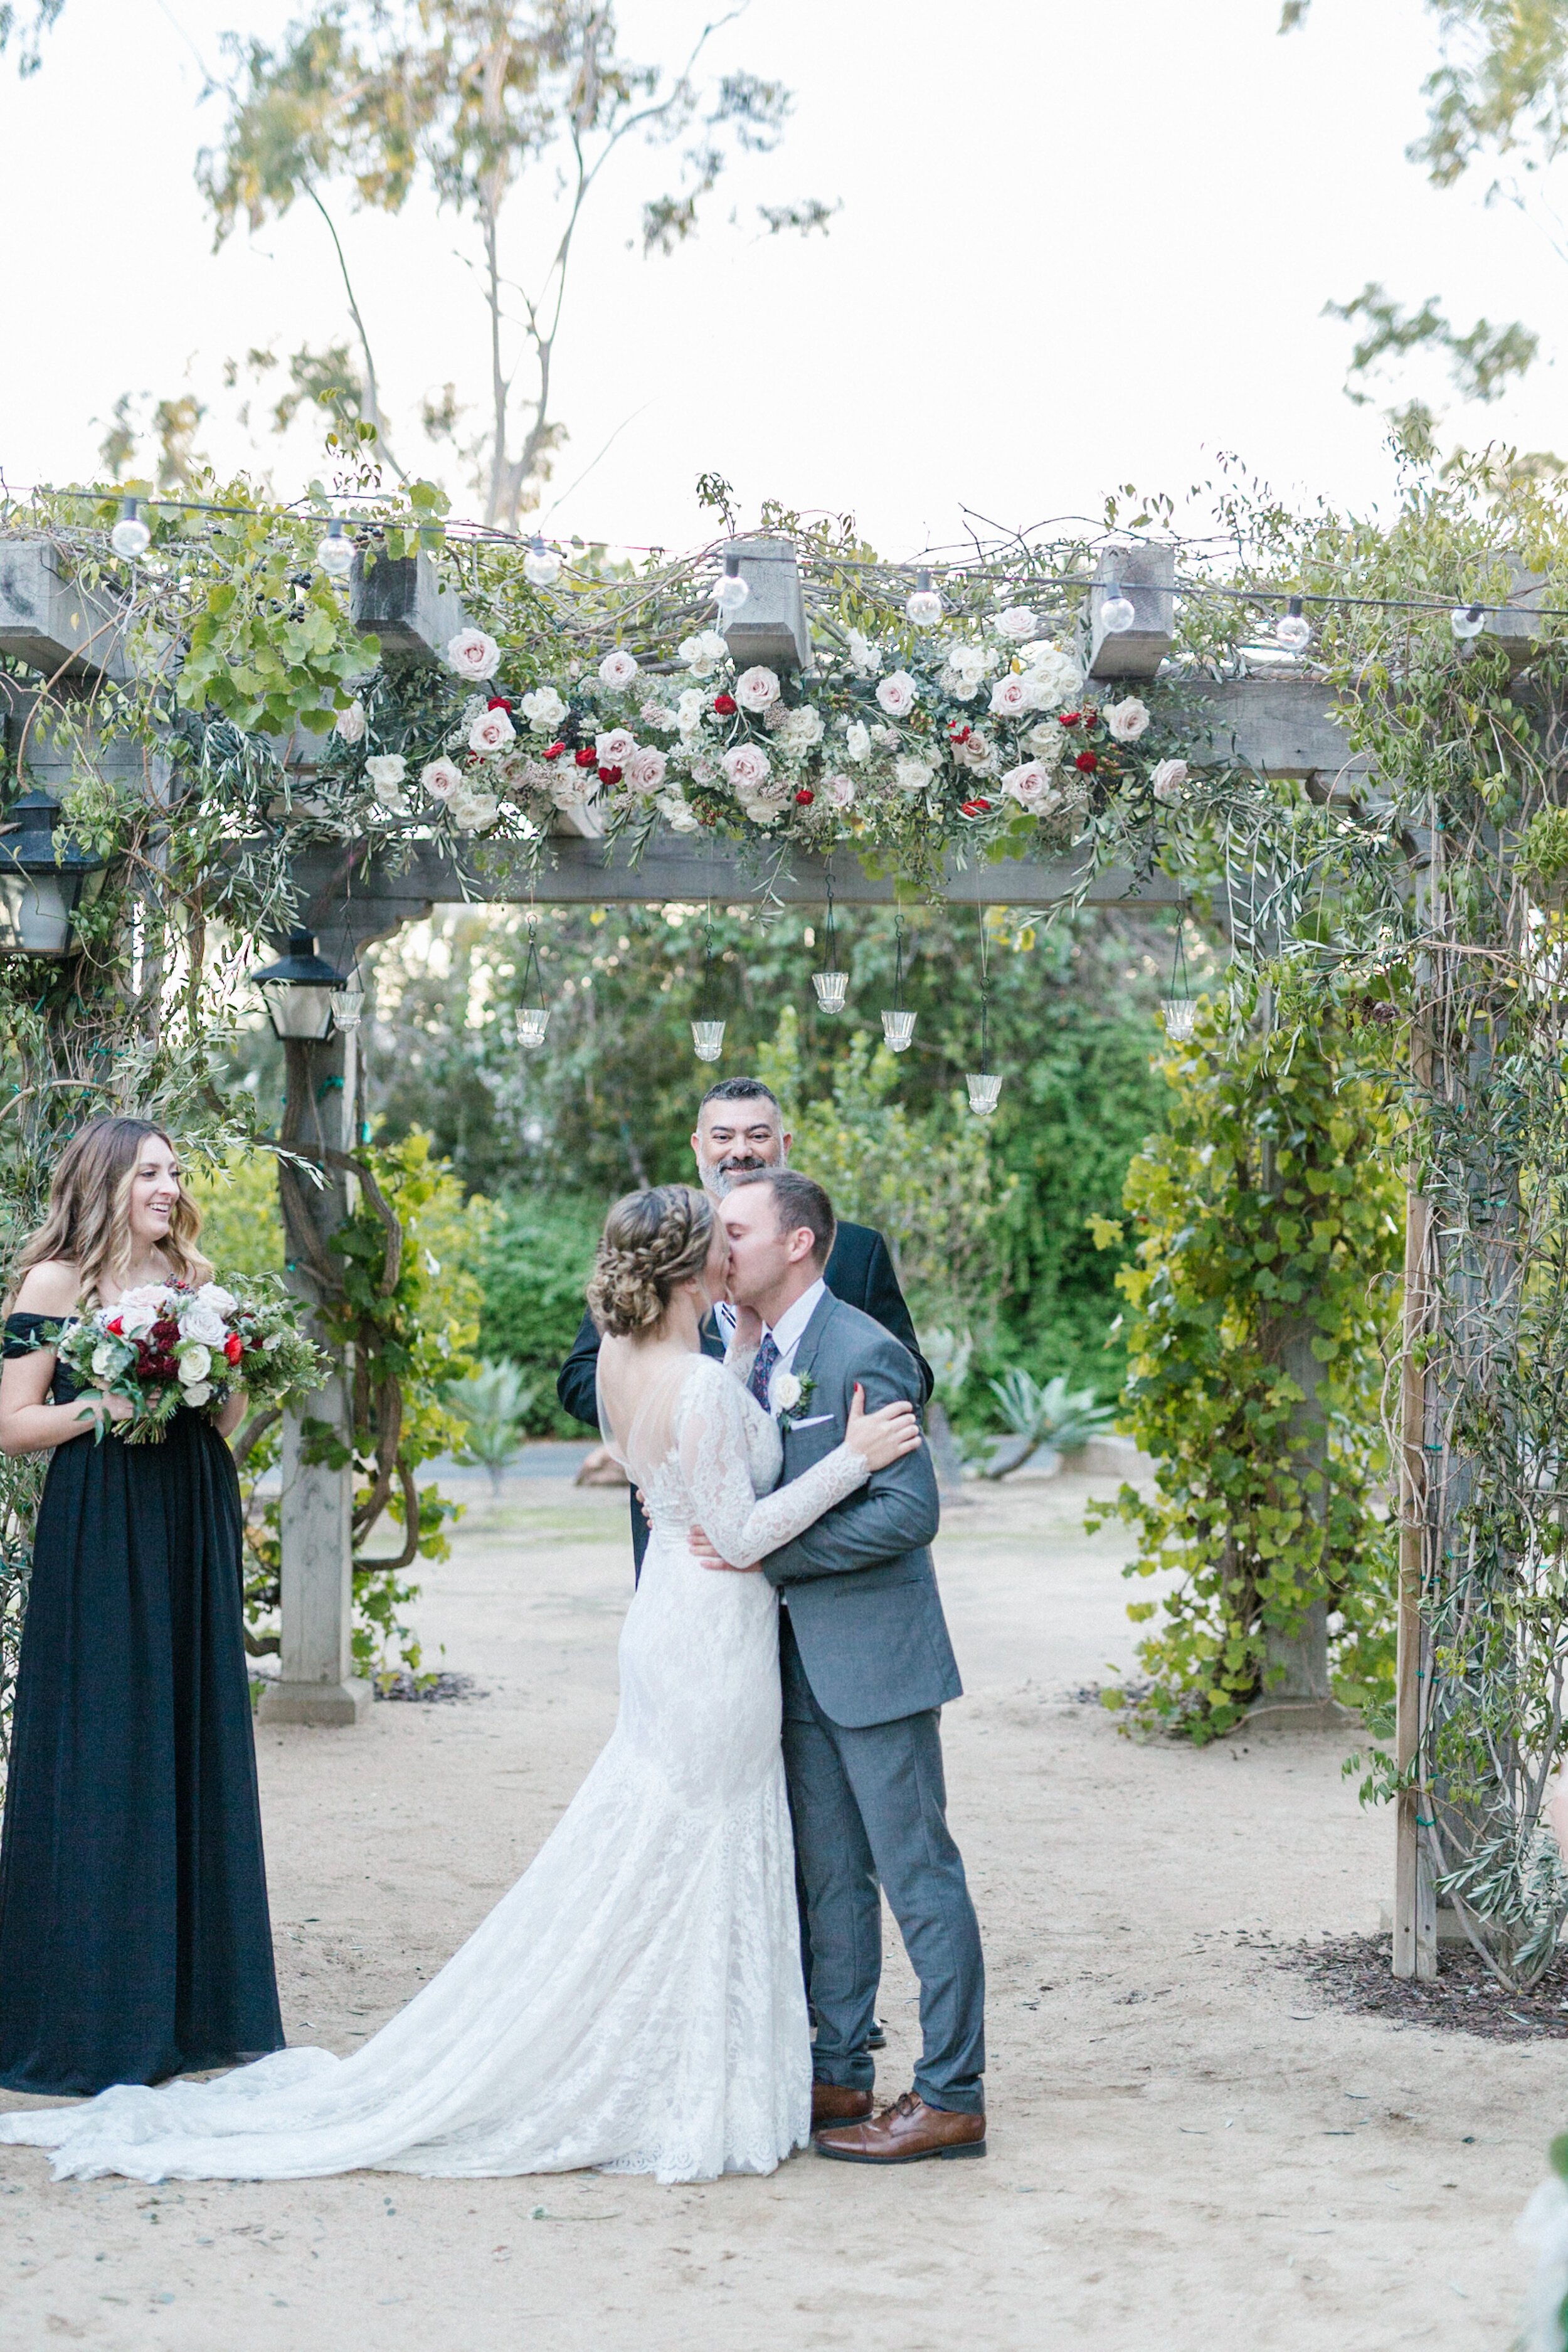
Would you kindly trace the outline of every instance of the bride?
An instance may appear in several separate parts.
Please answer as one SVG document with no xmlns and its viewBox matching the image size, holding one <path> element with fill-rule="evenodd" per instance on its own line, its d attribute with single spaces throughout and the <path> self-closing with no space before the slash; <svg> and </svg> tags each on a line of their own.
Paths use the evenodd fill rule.
<svg viewBox="0 0 1568 2352">
<path fill-rule="evenodd" d="M 675 2181 L 772 2169 L 808 2136 L 812 2075 L 780 1730 L 776 1597 L 764 1577 L 710 1572 L 689 1552 L 688 1532 L 700 1524 L 729 1561 L 747 1565 L 777 1548 L 921 1440 L 910 1406 L 852 1412 L 842 1445 L 775 1496 L 783 1450 L 777 1428 L 730 1370 L 700 1353 L 700 1326 L 726 1285 L 727 1244 L 706 1195 L 670 1185 L 626 1197 L 607 1216 L 587 1297 L 601 1330 L 600 1404 L 605 1439 L 646 1495 L 653 1538 L 620 1642 L 621 1706 L 613 1736 L 532 1864 L 438 1975 L 373 2039 L 343 2061 L 321 2049 L 292 2048 L 209 2082 L 113 2087 L 82 2105 L 0 2116 L 0 2141 L 52 2147 L 56 2177 L 293 2179 L 367 2168 L 435 2175 L 506 2175 L 596 2167 Z"/>
</svg>

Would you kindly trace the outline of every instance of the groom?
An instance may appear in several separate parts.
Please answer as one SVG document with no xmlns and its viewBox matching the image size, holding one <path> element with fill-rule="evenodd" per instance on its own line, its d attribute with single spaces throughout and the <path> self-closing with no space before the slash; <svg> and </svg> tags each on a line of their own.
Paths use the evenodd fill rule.
<svg viewBox="0 0 1568 2352">
<path fill-rule="evenodd" d="M 925 1446 L 880 1472 L 802 1534 L 756 1565 L 779 1590 L 784 1750 L 810 1930 L 811 1992 L 818 2026 L 814 2053 L 813 2137 L 819 2153 L 841 2160 L 879 2165 L 984 2154 L 984 1968 L 977 1922 L 946 1816 L 939 1709 L 962 1693 L 928 1549 L 940 1519 L 936 1483 Z M 730 1297 L 763 1325 L 750 1385 L 781 1423 L 786 1484 L 841 1443 L 857 1386 L 869 1412 L 901 1398 L 921 1405 L 924 1388 L 911 1354 L 868 1316 L 834 1297 L 823 1280 L 836 1234 L 829 1197 L 813 1180 L 781 1168 L 736 1176 L 721 1211 L 731 1248 Z M 880 1882 L 920 1982 L 923 2048 L 912 2091 L 873 2117 L 870 2033 L 881 1959 Z M 691 1545 L 710 1568 L 728 1568 L 699 1529 Z"/>
</svg>

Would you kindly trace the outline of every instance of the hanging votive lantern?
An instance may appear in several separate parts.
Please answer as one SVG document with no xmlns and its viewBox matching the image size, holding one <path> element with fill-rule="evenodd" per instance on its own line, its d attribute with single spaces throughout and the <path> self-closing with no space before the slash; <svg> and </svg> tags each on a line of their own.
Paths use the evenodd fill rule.
<svg viewBox="0 0 1568 2352">
<path fill-rule="evenodd" d="M 966 1077 L 970 1109 L 973 1114 L 983 1117 L 990 1116 L 997 1109 L 1003 1080 L 1000 1074 L 967 1073 Z"/>
<path fill-rule="evenodd" d="M 826 1014 L 837 1014 L 844 1010 L 847 999 L 847 974 L 837 971 L 826 971 L 813 973 L 812 980 L 819 1009 Z"/>
<path fill-rule="evenodd" d="M 982 1068 L 965 1074 L 970 1112 L 977 1117 L 987 1117 L 994 1113 L 998 1104 L 1002 1083 L 1002 1075 L 986 1071 L 984 1065 L 989 1061 L 988 1036 L 989 990 L 988 983 L 988 945 L 984 908 L 977 909 L 979 921 L 981 1028 L 979 1061 Z"/>
<path fill-rule="evenodd" d="M 908 1049 L 912 1042 L 917 1017 L 915 1011 L 900 1008 L 889 1008 L 883 1011 L 881 1016 L 884 1040 L 892 1052 L 900 1053 Z"/>
<path fill-rule="evenodd" d="M 343 1033 L 359 1028 L 363 1019 L 365 995 L 355 976 L 351 978 L 346 985 L 329 993 L 329 1002 L 336 1028 Z"/>
<path fill-rule="evenodd" d="M 551 1010 L 541 1002 L 528 1003 L 530 996 L 542 1001 L 544 991 L 537 948 L 536 919 L 531 911 L 528 920 L 528 944 L 521 981 L 521 993 L 525 1001 L 515 1015 L 519 1044 L 525 1051 L 536 1050 L 544 1044 Z"/>
<path fill-rule="evenodd" d="M 1196 1000 L 1187 996 L 1167 998 L 1163 1001 L 1161 1010 L 1165 1034 L 1171 1043 L 1189 1042 L 1194 1034 L 1197 1008 Z"/>
<path fill-rule="evenodd" d="M 694 1050 L 698 1058 L 704 1063 L 716 1063 L 721 1055 L 726 1024 L 723 1020 L 702 1020 L 690 1023 Z"/>
</svg>

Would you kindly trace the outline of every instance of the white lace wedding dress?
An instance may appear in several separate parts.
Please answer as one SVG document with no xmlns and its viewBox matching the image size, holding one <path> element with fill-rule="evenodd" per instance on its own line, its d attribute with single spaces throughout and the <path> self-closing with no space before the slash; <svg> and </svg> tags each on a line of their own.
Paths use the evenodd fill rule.
<svg viewBox="0 0 1568 2352">
<path fill-rule="evenodd" d="M 769 2170 L 808 2137 L 811 2068 L 780 1731 L 776 1596 L 763 1576 L 704 1570 L 689 1552 L 687 1531 L 700 1524 L 731 1560 L 752 1561 L 791 1538 L 864 1480 L 862 1458 L 843 1446 L 776 1495 L 782 1447 L 774 1424 L 723 1365 L 694 1355 L 640 1401 L 631 1430 L 613 1443 L 647 1498 L 652 1537 L 620 1642 L 621 1701 L 616 1731 L 533 1864 L 439 1974 L 363 2048 L 346 2058 L 295 2047 L 207 2083 L 112 2088 L 79 2105 L 0 2115 L 0 2140 L 52 2147 L 57 2178 L 119 2173 L 140 2179 L 300 2178 L 366 2168 L 437 2175 L 508 2175 L 597 2167 L 673 2181 Z"/>
</svg>

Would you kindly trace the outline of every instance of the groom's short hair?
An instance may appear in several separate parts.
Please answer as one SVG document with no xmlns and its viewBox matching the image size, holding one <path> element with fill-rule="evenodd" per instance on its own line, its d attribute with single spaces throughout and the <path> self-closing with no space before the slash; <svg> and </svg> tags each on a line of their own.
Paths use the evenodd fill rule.
<svg viewBox="0 0 1568 2352">
<path fill-rule="evenodd" d="M 825 1266 L 831 1253 L 837 1230 L 837 1220 L 829 1195 L 818 1182 L 804 1174 L 785 1169 L 764 1169 L 738 1172 L 731 1180 L 731 1191 L 742 1186 L 768 1184 L 773 1191 L 780 1232 L 791 1232 L 808 1228 L 814 1235 L 813 1260 L 819 1269 Z"/>
</svg>

